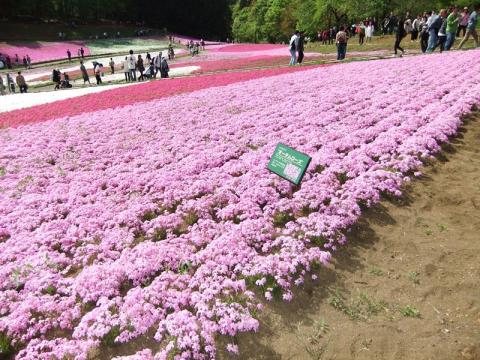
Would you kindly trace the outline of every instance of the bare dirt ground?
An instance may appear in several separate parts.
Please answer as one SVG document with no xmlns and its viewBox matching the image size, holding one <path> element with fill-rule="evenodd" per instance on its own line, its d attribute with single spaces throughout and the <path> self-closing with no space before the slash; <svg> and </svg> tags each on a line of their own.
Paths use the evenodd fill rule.
<svg viewBox="0 0 480 360">
<path fill-rule="evenodd" d="M 349 243 L 337 253 L 331 267 L 319 270 L 319 279 L 313 284 L 307 284 L 298 291 L 292 304 L 276 301 L 268 304 L 266 313 L 262 314 L 260 333 L 242 335 L 237 338 L 241 359 L 311 359 L 316 360 L 339 359 L 390 359 L 473 360 L 480 359 L 480 114 L 466 120 L 458 135 L 431 166 L 425 168 L 423 176 L 408 186 L 402 199 L 386 201 L 368 210 L 349 235 Z M 219 359 L 230 359 L 229 355 L 221 353 Z"/>
</svg>

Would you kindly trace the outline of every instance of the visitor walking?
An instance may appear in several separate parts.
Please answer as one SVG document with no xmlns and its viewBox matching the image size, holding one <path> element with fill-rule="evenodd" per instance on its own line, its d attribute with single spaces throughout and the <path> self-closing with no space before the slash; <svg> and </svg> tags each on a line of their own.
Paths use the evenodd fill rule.
<svg viewBox="0 0 480 360">
<path fill-rule="evenodd" d="M 428 27 L 428 19 L 431 17 L 432 13 L 431 11 L 425 13 L 421 23 L 421 30 L 419 35 L 420 37 L 420 42 L 422 53 L 426 53 L 426 51 L 428 47 L 429 34 Z"/>
<path fill-rule="evenodd" d="M 152 79 L 154 77 L 155 71 L 154 63 L 153 60 L 154 60 L 153 58 L 149 65 L 147 69 L 146 70 L 145 75 L 148 79 Z"/>
<path fill-rule="evenodd" d="M 319 33 L 319 38 L 322 42 L 322 45 L 327 45 L 329 41 L 329 30 L 324 30 L 323 32 Z"/>
<path fill-rule="evenodd" d="M 455 40 L 456 34 L 458 30 L 459 22 L 460 18 L 457 16 L 458 12 L 456 7 L 451 8 L 451 12 L 447 18 L 446 33 L 446 38 L 445 51 L 449 51 Z"/>
<path fill-rule="evenodd" d="M 421 30 L 421 17 L 419 14 L 414 20 L 412 23 L 411 40 L 412 42 L 417 41 L 419 33 Z"/>
<path fill-rule="evenodd" d="M 438 42 L 433 51 L 437 48 L 436 47 L 440 47 L 440 52 L 443 52 L 445 48 L 445 45 L 447 37 L 446 26 L 447 28 L 447 17 L 446 19 L 447 12 L 444 8 L 440 11 L 441 25 L 438 34 Z"/>
<path fill-rule="evenodd" d="M 442 19 L 440 15 L 434 14 L 432 11 L 432 14 L 428 20 L 427 19 L 428 30 L 429 34 L 428 47 L 426 51 L 428 53 L 432 53 L 436 47 L 438 43 L 438 33 L 442 24 Z"/>
<path fill-rule="evenodd" d="M 474 41 L 474 46 L 478 48 L 478 35 L 476 29 L 477 24 L 478 20 L 477 11 L 479 10 L 480 6 L 480 5 L 477 5 L 472 12 L 469 17 L 466 33 L 464 37 L 459 45 L 458 49 L 461 49 L 465 42 L 469 39 L 470 35 L 473 37 Z"/>
<path fill-rule="evenodd" d="M 298 53 L 298 58 L 297 60 L 298 64 L 302 64 L 304 57 L 304 52 L 305 36 L 303 31 L 301 31 L 299 36 L 298 43 L 298 49 L 297 47 Z"/>
<path fill-rule="evenodd" d="M 27 68 L 28 70 L 28 64 L 27 59 L 24 55 L 23 60 L 23 64 L 26 70 Z"/>
<path fill-rule="evenodd" d="M 71 62 L 71 53 L 69 49 L 67 49 L 67 53 L 68 61 Z"/>
<path fill-rule="evenodd" d="M 168 78 L 169 76 L 169 67 L 167 61 L 165 57 L 163 57 L 161 61 L 160 74 L 161 72 L 161 78 Z"/>
<path fill-rule="evenodd" d="M 61 75 L 60 71 L 56 69 L 53 69 L 52 76 L 52 81 L 55 85 L 54 90 L 60 89 Z"/>
<path fill-rule="evenodd" d="M 10 94 L 11 93 L 15 93 L 16 91 L 15 87 L 15 83 L 12 77 L 9 73 L 6 74 L 7 86 Z"/>
<path fill-rule="evenodd" d="M 356 32 L 359 36 L 359 45 L 363 45 L 365 40 L 366 31 L 365 26 L 363 22 L 359 22 L 361 23 L 356 27 Z"/>
<path fill-rule="evenodd" d="M 126 83 L 127 81 L 128 83 L 131 79 L 130 72 L 128 64 L 128 59 L 126 56 L 124 60 L 122 63 L 122 67 L 124 74 Z"/>
<path fill-rule="evenodd" d="M 400 17 L 399 21 L 398 19 L 398 24 L 396 33 L 396 37 L 394 47 L 394 54 L 397 55 L 399 49 L 404 55 L 404 49 L 400 46 L 401 42 L 405 36 L 406 34 L 405 27 L 404 25 L 405 21 Z"/>
<path fill-rule="evenodd" d="M 102 78 L 101 80 L 102 72 L 102 64 L 95 62 L 94 65 L 94 72 L 97 84 L 98 85 L 102 84 Z"/>
<path fill-rule="evenodd" d="M 80 55 L 83 60 L 84 57 L 84 50 L 82 46 L 80 49 Z"/>
<path fill-rule="evenodd" d="M 15 54 L 15 63 L 16 67 L 19 67 L 20 65 L 19 57 L 18 54 Z"/>
<path fill-rule="evenodd" d="M 91 84 L 88 72 L 83 62 L 84 61 L 80 61 L 80 69 L 84 83 L 84 86 L 86 82 L 88 82 L 90 86 Z"/>
<path fill-rule="evenodd" d="M 135 81 L 137 80 L 136 73 L 136 60 L 132 50 L 129 51 L 128 62 L 128 68 L 130 72 L 130 77 L 131 81 Z"/>
<path fill-rule="evenodd" d="M 398 24 L 397 17 L 393 14 L 395 13 L 391 12 L 389 17 L 388 26 L 388 32 L 391 36 L 395 30 L 395 27 L 399 25 Z"/>
<path fill-rule="evenodd" d="M 20 90 L 20 93 L 27 93 L 28 86 L 23 75 L 22 76 L 21 71 L 19 71 L 17 76 L 16 77 L 16 82 Z"/>
<path fill-rule="evenodd" d="M 11 59 L 9 55 L 7 55 L 6 58 L 6 65 L 8 69 L 12 69 Z"/>
<path fill-rule="evenodd" d="M 109 66 L 110 66 L 112 76 L 115 72 L 115 63 L 113 59 L 114 58 L 110 58 Z"/>
<path fill-rule="evenodd" d="M 160 70 L 161 66 L 162 58 L 162 52 L 160 52 L 156 58 L 154 60 L 154 66 L 155 70 L 153 75 L 155 79 L 157 75 Z"/>
<path fill-rule="evenodd" d="M 140 72 L 139 81 L 143 81 L 144 79 L 144 73 L 145 69 L 143 60 L 141 55 L 139 53 L 138 58 L 136 65 L 137 70 Z"/>
<path fill-rule="evenodd" d="M 463 32 L 462 37 L 465 37 L 466 33 L 466 31 L 469 19 L 469 11 L 468 7 L 464 7 L 460 17 L 459 24 L 456 36 L 459 37 L 460 37 L 460 33 Z"/>
<path fill-rule="evenodd" d="M 0 74 L 0 95 L 4 95 L 6 94 L 5 92 L 3 78 Z"/>
<path fill-rule="evenodd" d="M 374 25 L 370 22 L 366 27 L 366 43 L 371 43 L 373 38 L 374 30 Z"/>
<path fill-rule="evenodd" d="M 289 43 L 290 50 L 289 50 L 291 55 L 290 64 L 288 64 L 292 66 L 295 65 L 297 62 L 297 52 L 296 54 L 299 36 L 299 31 L 295 31 L 295 32 L 292 36 Z"/>
<path fill-rule="evenodd" d="M 27 63 L 27 69 L 31 69 L 31 59 L 29 55 L 27 53 L 26 57 Z"/>
<path fill-rule="evenodd" d="M 405 20 L 403 25 L 404 27 L 405 32 L 404 36 L 406 36 L 411 33 L 413 29 L 413 25 L 412 21 L 410 17 L 410 13 L 408 11 L 406 14 Z"/>
<path fill-rule="evenodd" d="M 334 44 L 336 37 L 337 32 L 335 27 L 329 29 L 329 39 L 328 44 L 330 45 Z"/>
<path fill-rule="evenodd" d="M 335 43 L 336 41 L 337 51 L 337 60 L 344 60 L 346 55 L 347 45 L 347 41 L 348 41 L 346 32 L 345 31 L 345 27 L 341 26 L 338 33 L 336 34 Z"/>
</svg>

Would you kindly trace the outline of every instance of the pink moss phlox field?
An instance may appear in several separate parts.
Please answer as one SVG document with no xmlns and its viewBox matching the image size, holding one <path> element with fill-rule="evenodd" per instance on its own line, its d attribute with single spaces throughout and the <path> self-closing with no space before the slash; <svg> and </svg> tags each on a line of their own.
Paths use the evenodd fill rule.
<svg viewBox="0 0 480 360">
<path fill-rule="evenodd" d="M 401 195 L 401 185 L 413 177 L 423 160 L 433 156 L 462 123 L 461 119 L 480 99 L 480 73 L 479 50 L 401 59 L 346 64 L 263 78 L 132 105 L 0 131 L 0 331 L 21 349 L 16 359 L 62 358 L 67 354 L 76 359 L 85 359 L 90 350 L 113 343 L 127 343 L 145 335 L 161 344 L 158 354 L 147 348 L 118 359 L 213 359 L 216 353 L 215 337 L 260 330 L 256 315 L 269 300 L 291 300 L 294 289 L 314 274 L 345 242 L 345 231 L 359 219 L 362 209 L 379 201 L 382 193 Z M 295 187 L 268 171 L 265 167 L 278 141 L 311 155 L 313 160 L 300 187 Z M 232 341 L 226 349 L 235 354 L 239 350 Z"/>
<path fill-rule="evenodd" d="M 85 43 L 78 41 L 72 41 L 68 42 L 44 42 L 22 43 L 15 45 L 0 43 L 0 53 L 10 56 L 13 64 L 15 58 L 15 54 L 18 54 L 21 63 L 23 56 L 29 55 L 31 57 L 32 63 L 63 59 L 67 58 L 67 51 L 69 48 L 73 56 L 77 56 L 77 50 L 81 47 L 83 47 L 86 56 L 90 54 L 89 50 L 85 45 Z"/>
<path fill-rule="evenodd" d="M 307 68 L 295 67 L 265 69 L 258 71 L 248 71 L 233 73 L 216 74 L 205 76 L 188 77 L 149 82 L 128 88 L 119 88 L 105 91 L 98 94 L 90 94 L 74 98 L 12 111 L 0 113 L 0 127 L 15 127 L 36 122 L 41 122 L 62 117 L 72 116 L 88 112 L 93 112 L 104 109 L 108 109 L 140 102 L 153 100 L 207 88 L 221 86 L 253 79 L 272 76 L 290 72 L 305 71 Z M 221 66 L 218 62 L 215 66 Z"/>
</svg>

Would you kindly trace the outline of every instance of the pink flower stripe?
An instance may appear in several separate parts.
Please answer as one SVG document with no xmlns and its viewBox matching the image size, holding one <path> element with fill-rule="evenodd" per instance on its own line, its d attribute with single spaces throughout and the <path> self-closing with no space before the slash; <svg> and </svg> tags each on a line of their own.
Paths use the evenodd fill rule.
<svg viewBox="0 0 480 360">
<path fill-rule="evenodd" d="M 278 49 L 283 49 L 287 47 L 286 45 L 274 44 L 239 44 L 235 45 L 225 46 L 215 51 L 224 52 L 243 52 L 262 51 Z"/>
<path fill-rule="evenodd" d="M 233 70 L 245 69 L 259 67 L 286 65 L 289 63 L 290 58 L 285 56 L 252 56 L 252 57 L 236 59 L 228 59 L 204 61 L 195 62 L 195 61 L 186 63 L 184 62 L 172 65 L 171 68 L 187 66 L 198 66 L 202 69 L 195 71 L 198 73 Z"/>
<path fill-rule="evenodd" d="M 89 49 L 85 45 L 85 43 L 77 41 L 73 41 L 69 42 L 44 42 L 24 43 L 16 45 L 12 45 L 4 43 L 0 43 L 0 53 L 6 55 L 10 55 L 13 64 L 15 60 L 15 54 L 18 54 L 21 63 L 24 56 L 29 55 L 33 63 L 34 63 L 52 60 L 67 59 L 67 50 L 70 49 L 73 57 L 77 56 L 77 51 L 80 47 L 84 47 L 85 55 L 90 55 Z"/>
<path fill-rule="evenodd" d="M 216 351 L 215 337 L 260 330 L 255 315 L 269 299 L 292 300 L 292 290 L 312 274 L 312 267 L 328 263 L 332 253 L 345 243 L 344 231 L 357 221 L 363 209 L 379 201 L 382 192 L 400 196 L 403 183 L 409 181 L 424 159 L 430 158 L 457 131 L 462 119 L 480 99 L 480 50 L 364 63 L 352 63 L 256 79 L 167 98 L 0 131 L 0 333 L 21 349 L 16 355 L 16 360 L 61 358 L 86 359 L 93 348 L 112 342 L 127 343 L 149 333 L 160 344 L 118 360 L 215 359 Z M 311 155 L 313 160 L 300 187 L 295 187 L 265 169 L 271 155 L 279 141 Z M 233 342 L 226 345 L 229 353 L 239 352 Z"/>
<path fill-rule="evenodd" d="M 99 94 L 92 94 L 56 102 L 8 112 L 0 113 L 0 128 L 15 127 L 31 123 L 40 122 L 61 117 L 78 115 L 83 113 L 118 107 L 140 102 L 153 100 L 207 88 L 221 86 L 253 79 L 273 76 L 285 73 L 305 70 L 305 68 L 279 68 L 273 69 L 203 76 L 179 78 L 161 81 L 155 81 L 131 87 L 121 88 L 106 91 Z"/>
</svg>

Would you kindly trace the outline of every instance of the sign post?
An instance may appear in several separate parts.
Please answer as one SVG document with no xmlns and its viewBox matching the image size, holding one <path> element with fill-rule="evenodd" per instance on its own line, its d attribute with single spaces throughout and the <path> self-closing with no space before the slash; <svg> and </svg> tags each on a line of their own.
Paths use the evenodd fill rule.
<svg viewBox="0 0 480 360">
<path fill-rule="evenodd" d="M 292 148 L 280 143 L 279 143 L 274 152 L 268 165 L 268 169 L 286 180 L 298 186 L 301 182 L 306 171 L 311 161 L 311 157 L 303 153 L 297 151 Z"/>
</svg>

